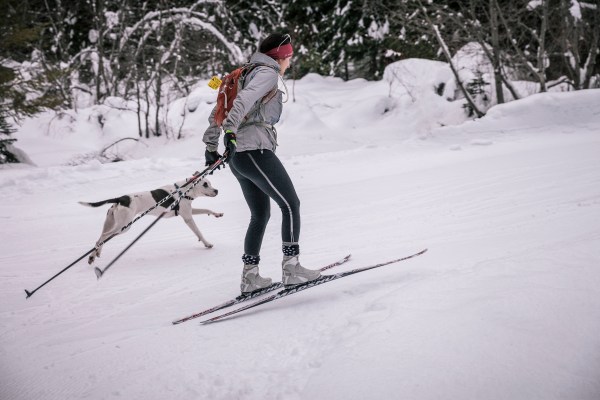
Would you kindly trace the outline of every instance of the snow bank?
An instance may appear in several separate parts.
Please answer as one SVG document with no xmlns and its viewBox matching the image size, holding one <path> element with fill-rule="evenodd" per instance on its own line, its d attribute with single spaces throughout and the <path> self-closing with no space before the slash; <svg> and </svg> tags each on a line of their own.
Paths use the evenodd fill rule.
<svg viewBox="0 0 600 400">
<path fill-rule="evenodd" d="M 351 149 L 362 146 L 372 146 L 378 139 L 398 143 L 429 139 L 439 128 L 458 127 L 444 132 L 488 130 L 497 116 L 506 113 L 514 113 L 515 128 L 524 126 L 519 117 L 519 110 L 528 109 L 530 104 L 549 108 L 558 99 L 569 98 L 556 94 L 541 95 L 490 109 L 489 116 L 474 124 L 468 122 L 463 100 L 458 92 L 450 68 L 446 63 L 419 59 L 407 59 L 388 65 L 382 81 L 371 82 L 361 79 L 345 82 L 341 79 L 310 74 L 297 81 L 287 80 L 288 99 L 278 126 L 280 154 L 309 154 Z M 122 138 L 139 138 L 137 106 L 122 99 L 110 98 L 104 104 L 75 111 L 55 113 L 47 112 L 25 122 L 14 136 L 18 139 L 17 145 L 27 153 L 34 164 L 41 166 L 75 164 L 97 159 L 104 162 L 114 159 L 132 160 L 148 157 L 173 157 L 202 158 L 204 151 L 202 136 L 208 124 L 207 120 L 216 101 L 216 91 L 209 88 L 206 80 L 198 83 L 189 96 L 172 101 L 160 118 L 162 136 L 138 142 L 129 140 L 110 146 Z M 478 46 L 467 46 L 457 53 L 455 60 L 464 79 L 474 78 L 473 71 L 480 67 L 489 74 L 489 69 Z M 557 105 L 550 117 L 557 122 L 569 120 L 572 113 L 587 112 L 597 104 L 592 91 L 582 95 L 582 104 L 570 110 Z M 521 94 L 535 91 L 535 85 L 530 82 L 514 82 Z M 487 143 L 487 139 L 481 137 L 477 143 Z M 100 154 L 109 145 L 111 150 Z M 152 125 L 154 120 L 153 114 L 149 120 Z"/>
<path fill-rule="evenodd" d="M 594 131 L 600 122 L 600 91 L 591 89 L 574 92 L 556 92 L 535 94 L 523 99 L 495 106 L 487 114 L 484 118 L 468 122 L 460 126 L 449 127 L 437 130 L 436 133 L 441 135 L 456 134 L 469 134 L 472 138 L 476 135 L 483 139 L 487 135 L 501 133 L 516 136 L 524 135 L 528 133 L 538 133 L 542 134 L 548 132 L 548 126 L 556 127 L 565 133 L 574 132 L 582 129 L 586 131 Z"/>
<path fill-rule="evenodd" d="M 345 82 L 340 79 L 310 74 L 297 81 L 287 80 L 288 99 L 279 126 L 281 143 L 289 143 L 297 150 L 308 153 L 370 144 L 371 134 L 365 137 L 361 132 L 366 130 L 374 134 L 384 129 L 394 141 L 420 137 L 435 127 L 462 123 L 466 118 L 460 104 L 449 102 L 435 93 L 440 84 L 449 79 L 447 66 L 443 63 L 426 60 L 409 59 L 388 66 L 383 81 L 371 82 L 361 79 Z M 48 112 L 26 121 L 15 135 L 21 147 L 29 154 L 34 163 L 41 166 L 82 162 L 119 139 L 139 137 L 136 105 L 121 99 L 109 98 L 104 104 L 74 111 L 55 113 Z M 168 133 L 162 138 L 154 138 L 150 141 L 160 143 L 165 153 L 188 157 L 197 157 L 203 153 L 201 137 L 208 124 L 207 120 L 216 100 L 216 92 L 207 86 L 207 81 L 201 81 L 188 97 L 175 100 L 169 104 L 161 118 L 161 131 Z M 122 159 L 156 156 L 156 147 L 129 141 L 112 150 Z M 50 142 L 61 143 L 50 158 L 46 151 Z M 318 147 L 302 145 L 315 139 Z M 185 145 L 168 139 L 181 138 Z M 153 124 L 154 115 L 150 119 Z"/>
</svg>

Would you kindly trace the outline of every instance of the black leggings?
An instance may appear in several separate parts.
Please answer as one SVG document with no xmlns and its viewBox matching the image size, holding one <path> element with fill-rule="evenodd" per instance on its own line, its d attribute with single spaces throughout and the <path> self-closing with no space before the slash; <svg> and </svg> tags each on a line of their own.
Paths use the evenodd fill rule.
<svg viewBox="0 0 600 400">
<path fill-rule="evenodd" d="M 270 215 L 270 199 L 274 200 L 280 207 L 282 214 L 282 224 L 281 233 L 283 242 L 298 242 L 300 230 L 300 215 L 299 210 L 300 202 L 292 182 L 284 167 L 278 158 L 271 150 L 254 150 L 235 153 L 230 163 L 231 170 L 239 182 L 244 196 L 251 212 L 251 217 L 244 244 L 245 255 L 259 255 L 265 231 Z"/>
</svg>

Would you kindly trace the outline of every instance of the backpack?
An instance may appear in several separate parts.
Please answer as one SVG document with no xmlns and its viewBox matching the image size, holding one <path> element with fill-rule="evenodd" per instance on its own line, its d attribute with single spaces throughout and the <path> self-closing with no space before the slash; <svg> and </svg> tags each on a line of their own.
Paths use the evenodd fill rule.
<svg viewBox="0 0 600 400">
<path fill-rule="evenodd" d="M 215 123 L 220 127 L 221 127 L 233 105 L 239 89 L 243 87 L 244 80 L 251 71 L 256 67 L 265 64 L 250 64 L 250 63 L 242 66 L 229 73 L 223 78 L 218 90 L 217 104 L 214 119 Z M 276 88 L 263 97 L 262 102 L 263 104 L 271 99 L 277 91 L 277 88 Z"/>
</svg>

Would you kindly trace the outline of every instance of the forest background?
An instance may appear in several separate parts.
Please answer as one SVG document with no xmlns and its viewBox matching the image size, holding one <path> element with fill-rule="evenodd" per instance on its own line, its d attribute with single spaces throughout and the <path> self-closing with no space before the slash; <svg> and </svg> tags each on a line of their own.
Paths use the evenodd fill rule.
<svg viewBox="0 0 600 400">
<path fill-rule="evenodd" d="M 262 38 L 274 31 L 288 32 L 292 37 L 295 49 L 291 78 L 299 79 L 309 73 L 338 77 L 344 80 L 356 79 L 379 80 L 390 63 L 409 58 L 421 58 L 448 62 L 455 76 L 456 92 L 452 97 L 464 98 L 466 112 L 475 117 L 482 117 L 489 107 L 536 92 L 544 92 L 559 86 L 565 91 L 600 87 L 600 1 L 548 0 L 519 1 L 497 0 L 403 0 L 325 0 L 321 1 L 293 0 L 218 1 L 214 0 L 88 0 L 75 2 L 59 0 L 0 0 L 0 37 L 0 163 L 19 161 L 8 150 L 15 139 L 10 137 L 22 119 L 46 110 L 73 110 L 105 103 L 110 97 L 123 99 L 136 107 L 139 137 L 166 136 L 178 137 L 160 120 L 165 108 L 174 99 L 188 96 L 198 82 L 214 75 L 220 76 L 248 60 Z M 481 56 L 477 60 L 490 67 L 488 74 L 474 66 L 467 78 L 461 74 L 453 56 L 466 46 L 474 46 Z M 534 89 L 525 94 L 515 84 L 518 80 L 530 82 Z M 431 88 L 442 96 L 444 87 Z"/>
</svg>

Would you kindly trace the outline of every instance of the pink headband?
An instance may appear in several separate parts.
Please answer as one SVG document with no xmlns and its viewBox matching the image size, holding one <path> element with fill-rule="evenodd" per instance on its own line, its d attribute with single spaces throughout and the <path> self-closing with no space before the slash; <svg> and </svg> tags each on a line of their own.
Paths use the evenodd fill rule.
<svg viewBox="0 0 600 400">
<path fill-rule="evenodd" d="M 268 56 L 274 59 L 284 59 L 292 56 L 293 54 L 293 50 L 292 45 L 289 43 L 272 49 L 265 53 Z"/>
</svg>

